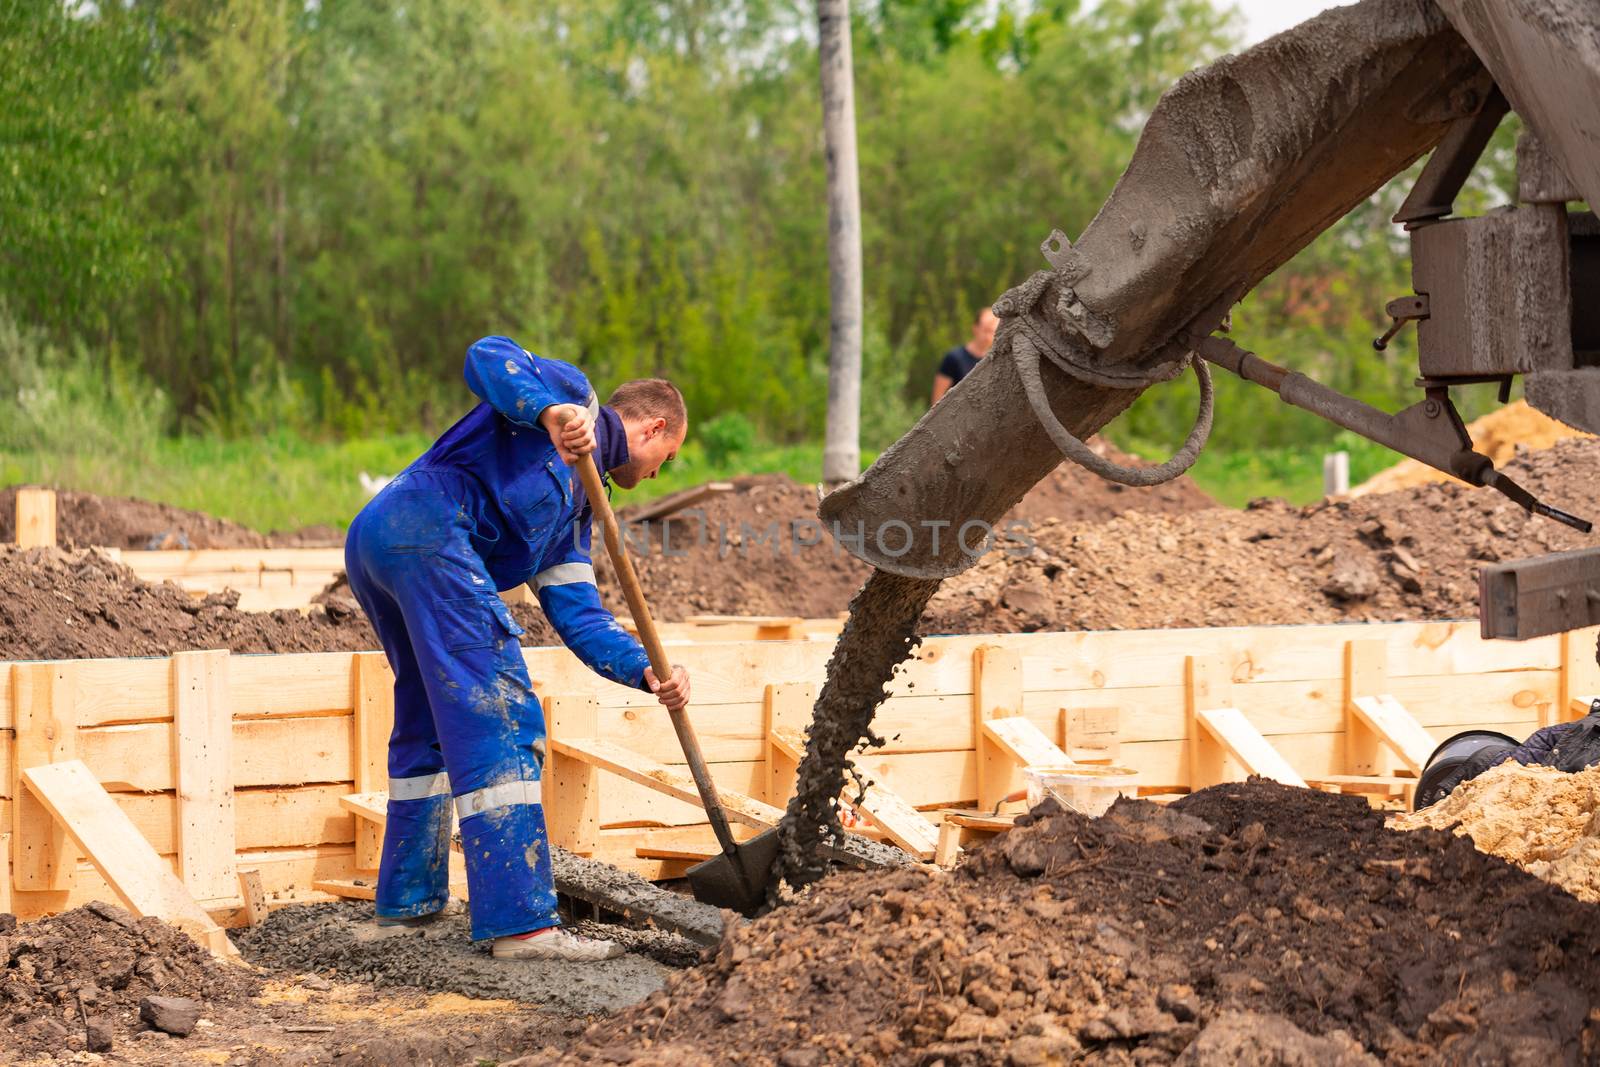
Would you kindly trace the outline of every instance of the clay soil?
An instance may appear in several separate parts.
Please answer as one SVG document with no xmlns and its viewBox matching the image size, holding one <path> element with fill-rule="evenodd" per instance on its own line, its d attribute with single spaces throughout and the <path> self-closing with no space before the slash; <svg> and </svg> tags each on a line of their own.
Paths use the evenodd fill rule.
<svg viewBox="0 0 1600 1067">
<path fill-rule="evenodd" d="M 1013 543 L 987 555 L 968 572 L 946 582 L 931 602 L 922 624 L 924 633 L 978 633 L 1470 618 L 1476 615 L 1476 570 L 1481 564 L 1591 545 L 1594 539 L 1547 519 L 1532 518 L 1500 494 L 1457 484 L 1434 484 L 1297 508 L 1278 500 L 1259 500 L 1243 511 L 1220 509 L 1177 515 L 1126 514 L 1099 524 L 1043 524 L 1030 530 L 1031 544 Z M 1517 458 L 1505 468 L 1511 476 L 1550 504 L 1595 519 L 1595 486 L 1600 483 L 1600 440 L 1575 438 Z"/>
<path fill-rule="evenodd" d="M 576 1046 L 549 1047 L 516 1065 L 567 1063 L 806 1065 L 1238 1064 L 1585 1063 L 1600 1054 L 1600 911 L 1443 831 L 1390 831 L 1364 801 L 1254 781 L 1206 789 L 1164 809 L 1146 801 L 1123 801 L 1094 821 L 1047 804 L 1019 820 L 1019 828 L 975 850 L 949 876 L 912 872 L 833 875 L 800 902 L 730 933 L 708 964 L 680 974 L 646 1002 L 589 1026 Z"/>
<path fill-rule="evenodd" d="M 110 497 L 57 488 L 57 543 L 64 548 L 114 547 L 132 550 L 316 547 L 342 544 L 342 535 L 331 527 L 316 526 L 294 531 L 263 534 L 245 526 L 198 512 L 135 498 Z M 0 543 L 15 542 L 15 507 L 16 485 L 0 490 Z"/>
</svg>

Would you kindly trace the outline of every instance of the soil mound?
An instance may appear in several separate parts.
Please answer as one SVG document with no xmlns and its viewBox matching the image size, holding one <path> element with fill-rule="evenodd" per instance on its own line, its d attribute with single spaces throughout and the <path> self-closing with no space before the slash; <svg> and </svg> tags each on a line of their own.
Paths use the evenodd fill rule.
<svg viewBox="0 0 1600 1067">
<path fill-rule="evenodd" d="M 1422 811 L 1397 817 L 1391 824 L 1398 829 L 1432 828 L 1467 835 L 1480 850 L 1503 858 L 1589 902 L 1600 903 L 1600 787 L 1600 765 L 1578 773 L 1568 773 L 1552 768 L 1507 762 L 1456 788 L 1448 797 Z"/>
<path fill-rule="evenodd" d="M 1107 521 L 1129 511 L 1151 514 L 1179 514 L 1219 507 L 1187 474 L 1160 485 L 1148 487 L 1130 487 L 1107 481 L 1073 463 L 1063 462 L 1035 486 L 1003 520 L 1018 519 L 1033 523 L 1053 519 L 1061 522 L 1086 523 Z M 1100 436 L 1089 438 L 1088 445 L 1094 452 L 1122 465 L 1141 467 L 1153 465 L 1141 458 L 1123 452 Z"/>
<path fill-rule="evenodd" d="M 97 902 L 20 926 L 12 914 L 0 914 L 0 1010 L 6 1019 L 0 1029 L 0 1051 L 8 1063 L 24 1054 L 85 1049 L 85 1028 L 89 1021 L 109 1022 L 114 1034 L 126 1035 L 138 1025 L 140 999 L 153 995 L 194 999 L 207 1006 L 253 997 L 260 989 L 260 980 L 246 969 L 221 963 L 183 933 L 153 917 L 137 918 L 119 907 Z"/>
<path fill-rule="evenodd" d="M 736 478 L 733 490 L 663 519 L 631 526 L 629 546 L 653 612 L 666 621 L 697 614 L 794 615 L 811 618 L 830 617 L 842 613 L 871 570 L 839 546 L 817 521 L 818 487 L 796 482 L 783 473 Z M 1032 524 L 1048 520 L 1090 523 L 1106 521 L 1130 511 L 1152 514 L 1180 514 L 1216 507 L 1215 502 L 1186 476 L 1161 486 L 1136 489 L 1109 483 L 1074 465 L 1064 463 L 1038 484 L 1007 517 Z M 619 615 L 628 611 L 597 532 L 593 552 L 604 600 Z M 1142 462 L 1097 437 L 1090 446 L 1119 462 L 1138 465 Z"/>
<path fill-rule="evenodd" d="M 1545 415 L 1520 399 L 1467 424 L 1467 430 L 1477 450 L 1491 458 L 1497 467 L 1503 466 L 1522 452 L 1547 448 L 1562 440 L 1589 436 Z M 1378 492 L 1388 492 L 1432 482 L 1452 482 L 1451 477 L 1410 458 L 1382 471 L 1351 489 L 1349 495 L 1356 497 Z"/>
<path fill-rule="evenodd" d="M 1476 569 L 1480 564 L 1587 546 L 1593 539 L 1549 520 L 1530 517 L 1501 494 L 1458 484 L 1435 483 L 1404 490 L 1295 508 L 1280 500 L 1258 500 L 1241 512 L 1221 508 L 1183 515 L 1125 515 L 1100 524 L 1045 524 L 1032 529 L 1029 542 L 1009 543 L 983 557 L 971 570 L 948 581 L 934 597 L 922 623 L 924 633 L 1012 632 L 1463 618 L 1476 615 Z M 1600 440 L 1582 437 L 1520 456 L 1506 467 L 1512 478 L 1557 507 L 1592 517 L 1595 484 L 1600 484 Z"/>
<path fill-rule="evenodd" d="M 914 872 L 834 875 L 803 901 L 730 933 L 708 963 L 679 975 L 641 1005 L 591 1025 L 575 1048 L 547 1049 L 516 1064 L 570 1063 L 820 1065 L 832 1063 L 1009 1065 L 1062 1063 L 1307 1064 L 1578 1062 L 1593 1053 L 1600 1023 L 1588 1014 L 1600 991 L 1598 911 L 1456 837 L 1435 831 L 1395 832 L 1362 801 L 1256 781 L 1204 790 L 1165 810 L 1146 801 L 1124 801 L 1095 821 L 1043 804 L 946 877 Z"/>
<path fill-rule="evenodd" d="M 57 489 L 57 543 L 64 548 L 113 547 L 134 550 L 314 547 L 338 546 L 344 542 L 341 533 L 328 526 L 315 526 L 285 533 L 263 534 L 242 525 L 198 512 L 135 498 L 109 497 L 67 489 Z M 0 543 L 15 542 L 15 501 L 17 485 L 0 490 Z"/>
<path fill-rule="evenodd" d="M 173 583 L 152 584 L 140 580 L 132 571 L 96 552 L 71 552 L 48 548 L 24 550 L 0 544 L 0 659 L 59 659 L 167 655 L 177 651 L 224 648 L 241 653 L 273 653 L 377 650 L 380 646 L 371 627 L 353 601 L 334 599 L 309 611 L 242 612 L 237 609 L 238 594 L 230 591 L 197 599 Z M 524 645 L 550 644 L 556 639 L 537 606 L 515 605 L 512 611 L 525 628 Z"/>
</svg>

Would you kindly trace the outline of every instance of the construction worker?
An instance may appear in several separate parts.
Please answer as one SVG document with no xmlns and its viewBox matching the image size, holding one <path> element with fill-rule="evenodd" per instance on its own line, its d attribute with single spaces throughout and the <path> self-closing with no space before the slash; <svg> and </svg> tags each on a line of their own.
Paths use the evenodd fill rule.
<svg viewBox="0 0 1600 1067">
<path fill-rule="evenodd" d="M 490 336 L 472 345 L 466 355 L 465 382 L 482 401 L 367 504 L 352 522 L 345 545 L 349 585 L 374 626 L 395 675 L 395 720 L 388 753 L 389 799 L 375 906 L 383 937 L 429 923 L 447 906 L 452 797 L 465 858 L 473 940 L 491 940 L 495 958 L 597 960 L 621 954 L 613 942 L 581 938 L 560 929 L 540 789 L 546 726 L 517 641 L 522 632 L 497 592 L 528 582 L 564 643 L 593 670 L 617 683 L 650 691 L 670 710 L 687 705 L 690 680 L 681 666 L 667 680 L 654 677 L 641 644 L 619 626 L 599 598 L 590 557 L 591 511 L 573 467 L 579 454 L 594 453 L 603 478 L 628 489 L 655 475 L 683 444 L 687 422 L 684 400 L 673 385 L 659 378 L 626 382 L 603 407 L 577 367 L 530 353 L 506 337 Z"/>
<path fill-rule="evenodd" d="M 992 344 L 998 323 L 998 319 L 990 307 L 985 307 L 979 313 L 972 325 L 971 336 L 967 342 L 952 349 L 945 353 L 934 378 L 931 403 L 936 405 L 948 390 L 970 373 L 987 354 Z"/>
</svg>

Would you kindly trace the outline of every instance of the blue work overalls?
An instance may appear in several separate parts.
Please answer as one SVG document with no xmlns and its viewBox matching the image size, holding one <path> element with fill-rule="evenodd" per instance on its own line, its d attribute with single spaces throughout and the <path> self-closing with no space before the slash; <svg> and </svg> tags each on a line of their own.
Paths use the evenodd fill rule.
<svg viewBox="0 0 1600 1067">
<path fill-rule="evenodd" d="M 418 917 L 437 911 L 447 903 L 452 797 L 465 855 L 473 939 L 479 940 L 545 928 L 559 923 L 539 786 L 545 754 L 545 723 L 516 639 L 522 632 L 497 593 L 529 581 L 562 641 L 596 672 L 624 685 L 645 689 L 646 653 L 601 604 L 591 563 L 589 510 L 573 471 L 561 460 L 537 418 L 551 404 L 583 404 L 596 416 L 603 451 L 626 458 L 620 423 L 608 409 L 602 413 L 584 375 L 569 364 L 532 355 L 505 337 L 488 337 L 468 349 L 465 374 L 468 387 L 484 400 L 376 496 L 353 520 L 345 546 L 350 587 L 374 626 L 395 675 L 395 720 L 388 753 L 389 799 L 376 902 L 380 918 Z"/>
</svg>

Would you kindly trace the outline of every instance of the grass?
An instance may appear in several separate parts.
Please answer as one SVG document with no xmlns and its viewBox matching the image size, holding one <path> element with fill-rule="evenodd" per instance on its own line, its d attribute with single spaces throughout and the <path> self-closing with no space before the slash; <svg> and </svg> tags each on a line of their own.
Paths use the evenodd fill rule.
<svg viewBox="0 0 1600 1067">
<path fill-rule="evenodd" d="M 54 454 L 39 452 L 0 452 L 0 485 L 22 482 L 46 483 L 108 495 L 136 496 L 201 511 L 269 532 L 323 524 L 343 529 L 366 499 L 357 474 L 389 475 L 398 472 L 429 445 L 431 439 L 415 433 L 336 442 L 317 441 L 286 434 L 257 440 L 224 440 L 200 437 L 161 438 L 136 453 Z M 1203 489 L 1226 506 L 1242 506 L 1255 497 L 1279 496 L 1299 505 L 1320 498 L 1322 490 L 1322 449 L 1284 447 L 1235 452 L 1206 450 L 1190 473 Z M 756 445 L 713 461 L 693 439 L 656 478 L 632 491 L 618 491 L 618 504 L 638 503 L 706 481 L 754 473 L 783 472 L 802 482 L 820 477 L 821 444 Z M 1396 454 L 1347 434 L 1328 447 L 1350 451 L 1352 485 L 1399 460 Z M 1132 450 L 1147 456 L 1160 456 L 1160 449 L 1131 442 Z"/>
<path fill-rule="evenodd" d="M 162 438 L 137 454 L 52 454 L 40 452 L 0 452 L 0 485 L 41 482 L 105 495 L 134 496 L 201 511 L 264 531 L 289 530 L 310 525 L 329 525 L 343 530 L 366 500 L 358 474 L 394 475 L 427 448 L 432 439 L 413 433 L 331 443 L 285 435 L 255 440 L 224 440 L 196 437 Z M 783 472 L 803 482 L 820 477 L 822 445 L 756 446 L 716 464 L 693 441 L 654 479 L 631 491 L 617 491 L 618 505 L 638 503 L 706 481 L 753 473 Z"/>
</svg>

